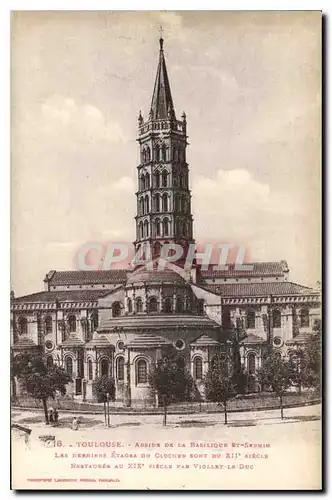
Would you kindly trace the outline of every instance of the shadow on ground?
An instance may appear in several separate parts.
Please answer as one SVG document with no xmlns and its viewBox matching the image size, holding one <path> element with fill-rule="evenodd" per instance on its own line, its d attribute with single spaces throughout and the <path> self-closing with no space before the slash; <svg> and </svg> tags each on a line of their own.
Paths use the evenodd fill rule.
<svg viewBox="0 0 332 500">
<path fill-rule="evenodd" d="M 79 417 L 79 427 L 84 428 L 88 428 L 97 426 L 104 423 L 103 421 L 95 418 Z M 24 418 L 17 421 L 15 423 L 26 424 L 32 424 L 45 423 L 45 419 L 43 415 L 36 415 L 36 416 Z M 59 419 L 58 425 L 55 427 L 62 428 L 71 428 L 73 417 L 65 417 Z"/>
<path fill-rule="evenodd" d="M 185 420 L 175 424 L 174 427 L 209 427 L 214 426 L 219 424 L 219 422 L 211 421 L 212 422 L 206 421 L 205 421 Z"/>
<path fill-rule="evenodd" d="M 122 427 L 131 426 L 139 426 L 142 424 L 139 422 L 130 422 L 126 423 L 127 422 L 118 424 L 114 425 L 111 425 L 112 428 Z"/>
<path fill-rule="evenodd" d="M 288 416 L 284 416 L 284 421 L 298 422 L 302 422 L 313 421 L 321 420 L 321 417 L 318 415 L 310 415 L 306 416 L 292 416 L 294 417 Z"/>
<path fill-rule="evenodd" d="M 230 422 L 226 425 L 228 425 L 228 427 L 245 427 L 256 426 L 257 424 L 257 422 L 253 420 L 242 420 L 238 421 Z"/>
</svg>

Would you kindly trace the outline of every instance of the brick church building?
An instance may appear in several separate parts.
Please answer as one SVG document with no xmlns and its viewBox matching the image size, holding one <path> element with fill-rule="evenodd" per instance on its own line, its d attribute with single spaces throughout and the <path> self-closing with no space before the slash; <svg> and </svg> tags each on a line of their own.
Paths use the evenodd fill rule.
<svg viewBox="0 0 332 500">
<path fill-rule="evenodd" d="M 184 365 L 190 370 L 198 390 L 204 399 L 203 378 L 215 356 L 227 350 L 227 332 L 233 326 L 242 326 L 247 333 L 240 346 L 242 365 L 252 375 L 260 366 L 269 346 L 282 355 L 288 355 L 294 347 L 305 342 L 320 314 L 320 291 L 288 281 L 289 270 L 286 261 L 254 263 L 250 271 L 239 270 L 231 264 L 227 271 L 217 270 L 211 265 L 206 271 L 195 265 L 189 275 L 181 265 L 169 265 L 162 271 L 138 266 L 134 268 L 99 271 L 49 271 L 44 280 L 44 291 L 21 297 L 11 297 L 11 340 L 13 353 L 23 352 L 42 353 L 49 365 L 56 363 L 64 367 L 73 379 L 68 388 L 69 395 L 80 400 L 93 400 L 92 387 L 94 378 L 104 375 L 113 376 L 116 386 L 116 401 L 118 405 L 134 406 L 154 404 L 148 382 L 148 370 L 164 353 L 172 349 L 177 351 Z M 185 252 L 194 241 L 188 165 L 186 161 L 187 125 L 185 112 L 178 120 L 174 108 L 163 48 L 163 39 L 160 39 L 159 60 L 149 115 L 145 120 L 140 112 L 138 120 L 138 141 L 140 149 L 140 163 L 137 168 L 138 179 L 135 251 L 148 242 L 152 250 L 153 258 L 157 263 L 163 243 L 176 243 L 181 245 Z"/>
</svg>

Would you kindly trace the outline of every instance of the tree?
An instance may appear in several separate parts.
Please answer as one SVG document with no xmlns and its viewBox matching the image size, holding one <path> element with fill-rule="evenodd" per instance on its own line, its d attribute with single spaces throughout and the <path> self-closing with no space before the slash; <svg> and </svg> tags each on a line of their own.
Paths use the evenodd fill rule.
<svg viewBox="0 0 332 500">
<path fill-rule="evenodd" d="M 164 408 L 163 426 L 166 426 L 167 422 L 167 408 L 170 403 L 182 401 L 189 401 L 192 397 L 194 386 L 193 380 L 190 374 L 181 363 L 178 357 L 173 354 L 169 354 L 158 361 L 149 374 L 149 383 L 154 393 L 158 395 L 159 402 L 161 402 Z"/>
<path fill-rule="evenodd" d="M 34 398 L 42 402 L 45 416 L 45 422 L 47 426 L 49 423 L 47 405 L 48 398 L 54 399 L 57 393 L 64 395 L 66 394 L 66 385 L 71 381 L 71 377 L 67 374 L 65 370 L 55 365 L 48 367 L 40 356 L 32 356 L 26 355 L 16 360 L 17 377 L 23 390 Z"/>
<path fill-rule="evenodd" d="M 321 385 L 321 376 L 322 354 L 321 322 L 320 320 L 316 320 L 313 329 L 313 333 L 310 338 L 306 350 L 307 358 L 308 380 L 308 386 L 320 391 Z"/>
<path fill-rule="evenodd" d="M 262 366 L 257 373 L 257 378 L 261 385 L 261 386 L 266 385 L 272 388 L 272 391 L 279 397 L 281 414 L 281 419 L 283 419 L 283 397 L 288 388 L 293 384 L 293 368 L 292 364 L 289 360 L 285 360 L 278 356 L 272 353 L 264 361 Z"/>
<path fill-rule="evenodd" d="M 227 424 L 227 404 L 229 400 L 235 397 L 237 393 L 236 386 L 234 382 L 234 369 L 232 365 L 228 365 L 227 361 L 223 360 L 218 356 L 208 371 L 204 379 L 205 389 L 205 395 L 208 400 L 219 403 L 217 405 L 223 405 L 224 409 L 224 423 Z"/>
<path fill-rule="evenodd" d="M 115 396 L 115 383 L 113 378 L 104 375 L 104 376 L 99 377 L 94 380 L 92 388 L 93 394 L 97 399 L 98 403 L 104 403 L 104 408 L 105 424 L 106 422 L 106 403 L 108 404 L 110 400 L 114 402 Z M 109 407 L 108 409 L 108 416 L 109 414 Z M 109 420 L 108 423 L 109 426 Z"/>
</svg>

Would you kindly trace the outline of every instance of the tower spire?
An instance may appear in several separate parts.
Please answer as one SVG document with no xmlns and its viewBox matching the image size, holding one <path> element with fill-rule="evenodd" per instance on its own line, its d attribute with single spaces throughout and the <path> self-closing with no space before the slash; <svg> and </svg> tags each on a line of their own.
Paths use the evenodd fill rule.
<svg viewBox="0 0 332 500">
<path fill-rule="evenodd" d="M 173 103 L 166 65 L 163 48 L 164 41 L 162 37 L 163 30 L 161 25 L 160 30 L 160 36 L 159 43 L 160 47 L 159 54 L 159 60 L 153 94 L 151 104 L 150 116 L 154 119 L 166 119 L 170 117 L 175 118 Z"/>
</svg>

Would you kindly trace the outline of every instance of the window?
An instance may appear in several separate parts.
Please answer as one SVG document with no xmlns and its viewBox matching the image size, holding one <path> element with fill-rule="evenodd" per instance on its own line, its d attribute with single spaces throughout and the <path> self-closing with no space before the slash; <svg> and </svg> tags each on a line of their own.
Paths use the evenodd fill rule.
<svg viewBox="0 0 332 500">
<path fill-rule="evenodd" d="M 137 362 L 137 384 L 146 384 L 147 382 L 147 363 L 145 360 L 141 359 Z"/>
<path fill-rule="evenodd" d="M 167 187 L 168 183 L 168 175 L 167 171 L 163 171 L 162 176 L 162 185 L 163 187 Z"/>
<path fill-rule="evenodd" d="M 201 380 L 202 378 L 202 358 L 198 357 L 196 357 L 194 361 L 194 378 L 197 380 Z"/>
<path fill-rule="evenodd" d="M 175 211 L 180 211 L 180 197 L 179 193 L 176 193 L 175 198 Z"/>
<path fill-rule="evenodd" d="M 164 144 L 162 147 L 162 160 L 165 161 L 166 161 L 166 147 Z"/>
<path fill-rule="evenodd" d="M 161 232 L 160 220 L 158 218 L 157 220 L 156 218 L 155 223 L 156 236 L 160 236 Z"/>
<path fill-rule="evenodd" d="M 163 220 L 163 234 L 164 236 L 168 236 L 169 234 L 169 221 L 167 218 Z"/>
<path fill-rule="evenodd" d="M 47 316 L 45 319 L 45 334 L 49 334 L 52 333 L 52 318 L 51 316 Z"/>
<path fill-rule="evenodd" d="M 174 344 L 176 348 L 176 349 L 181 350 L 183 350 L 185 346 L 185 342 L 181 339 L 177 339 Z"/>
<path fill-rule="evenodd" d="M 93 364 L 91 359 L 89 359 L 88 362 L 88 380 L 92 380 L 93 378 Z"/>
<path fill-rule="evenodd" d="M 158 161 L 159 161 L 160 155 L 160 149 L 159 145 L 156 145 L 155 150 L 155 160 Z"/>
<path fill-rule="evenodd" d="M 214 356 L 211 361 L 211 369 L 213 370 L 217 368 L 218 366 L 218 362 L 217 364 L 218 359 L 217 356 Z"/>
<path fill-rule="evenodd" d="M 117 358 L 117 372 L 116 370 L 117 376 L 117 380 L 122 381 L 124 380 L 124 359 L 122 356 Z"/>
<path fill-rule="evenodd" d="M 140 215 L 144 215 L 145 211 L 144 213 L 144 198 L 142 197 L 139 201 L 139 211 Z"/>
<path fill-rule="evenodd" d="M 90 322 L 91 320 L 91 330 L 94 331 L 98 328 L 99 321 L 98 320 L 98 312 L 93 312 L 91 315 Z"/>
<path fill-rule="evenodd" d="M 67 356 L 65 360 L 65 369 L 67 373 L 71 378 L 73 374 L 73 361 L 71 357 L 69 356 Z"/>
<path fill-rule="evenodd" d="M 199 299 L 198 302 L 197 306 L 198 312 L 199 315 L 203 315 L 204 313 L 204 299 Z"/>
<path fill-rule="evenodd" d="M 18 324 L 18 330 L 20 335 L 27 335 L 28 331 L 28 323 L 27 318 L 22 318 L 24 317 L 20 318 L 19 317 Z"/>
<path fill-rule="evenodd" d="M 146 172 L 145 179 L 145 189 L 149 189 L 150 187 L 150 175 L 147 173 Z"/>
<path fill-rule="evenodd" d="M 162 206 L 163 212 L 167 212 L 168 210 L 168 197 L 166 193 L 162 196 Z"/>
<path fill-rule="evenodd" d="M 46 360 L 47 369 L 48 368 L 52 368 L 54 363 L 53 362 L 53 358 L 52 356 L 48 356 Z"/>
<path fill-rule="evenodd" d="M 281 312 L 278 310 L 273 310 L 272 318 L 273 324 L 273 328 L 280 328 L 281 326 Z"/>
<path fill-rule="evenodd" d="M 71 315 L 68 317 L 68 321 L 69 331 L 71 333 L 76 332 L 76 326 L 77 328 L 76 321 L 76 317 L 75 315 Z"/>
<path fill-rule="evenodd" d="M 308 308 L 302 308 L 300 314 L 300 323 L 301 327 L 309 327 L 309 312 Z"/>
<path fill-rule="evenodd" d="M 176 312 L 180 313 L 183 312 L 184 308 L 184 306 L 183 299 L 179 297 L 176 300 Z"/>
<path fill-rule="evenodd" d="M 148 221 L 145 221 L 144 224 L 144 237 L 148 237 L 149 235 Z"/>
<path fill-rule="evenodd" d="M 148 306 L 149 313 L 153 312 L 157 312 L 158 310 L 158 305 L 157 298 L 155 297 L 151 297 L 148 302 L 149 308 Z"/>
<path fill-rule="evenodd" d="M 167 313 L 171 313 L 172 311 L 172 299 L 168 297 L 166 299 L 165 297 L 164 304 L 164 312 Z"/>
<path fill-rule="evenodd" d="M 272 354 L 276 357 L 274 358 L 281 360 L 281 353 L 279 351 L 276 351 Z"/>
<path fill-rule="evenodd" d="M 116 317 L 120 316 L 121 310 L 121 306 L 119 302 L 114 302 L 112 305 L 112 317 Z"/>
<path fill-rule="evenodd" d="M 147 195 L 145 198 L 145 213 L 149 213 L 149 198 Z"/>
<path fill-rule="evenodd" d="M 180 369 L 184 369 L 186 364 L 186 361 L 184 357 L 183 356 L 179 356 L 177 359 L 177 364 Z"/>
<path fill-rule="evenodd" d="M 142 300 L 139 296 L 136 300 L 136 311 L 137 313 L 141 313 L 143 310 L 143 305 Z"/>
<path fill-rule="evenodd" d="M 155 179 L 155 187 L 158 188 L 160 187 L 160 174 L 157 170 L 157 173 L 156 171 L 154 175 Z"/>
<path fill-rule="evenodd" d="M 246 323 L 247 323 L 246 327 L 249 329 L 254 329 L 255 327 L 255 311 L 250 310 L 250 311 L 247 312 Z"/>
<path fill-rule="evenodd" d="M 130 298 L 128 298 L 127 301 L 127 307 L 128 313 L 132 313 L 132 302 Z"/>
<path fill-rule="evenodd" d="M 138 238 L 141 239 L 143 238 L 143 224 L 144 223 L 140 222 L 138 228 Z"/>
<path fill-rule="evenodd" d="M 150 149 L 148 146 L 146 149 L 146 162 L 150 162 Z"/>
<path fill-rule="evenodd" d="M 109 374 L 109 360 L 105 358 L 101 360 L 101 376 L 108 376 Z"/>
<path fill-rule="evenodd" d="M 248 356 L 248 372 L 249 374 L 253 374 L 255 373 L 256 365 L 256 357 L 254 353 L 250 353 Z"/>
</svg>

